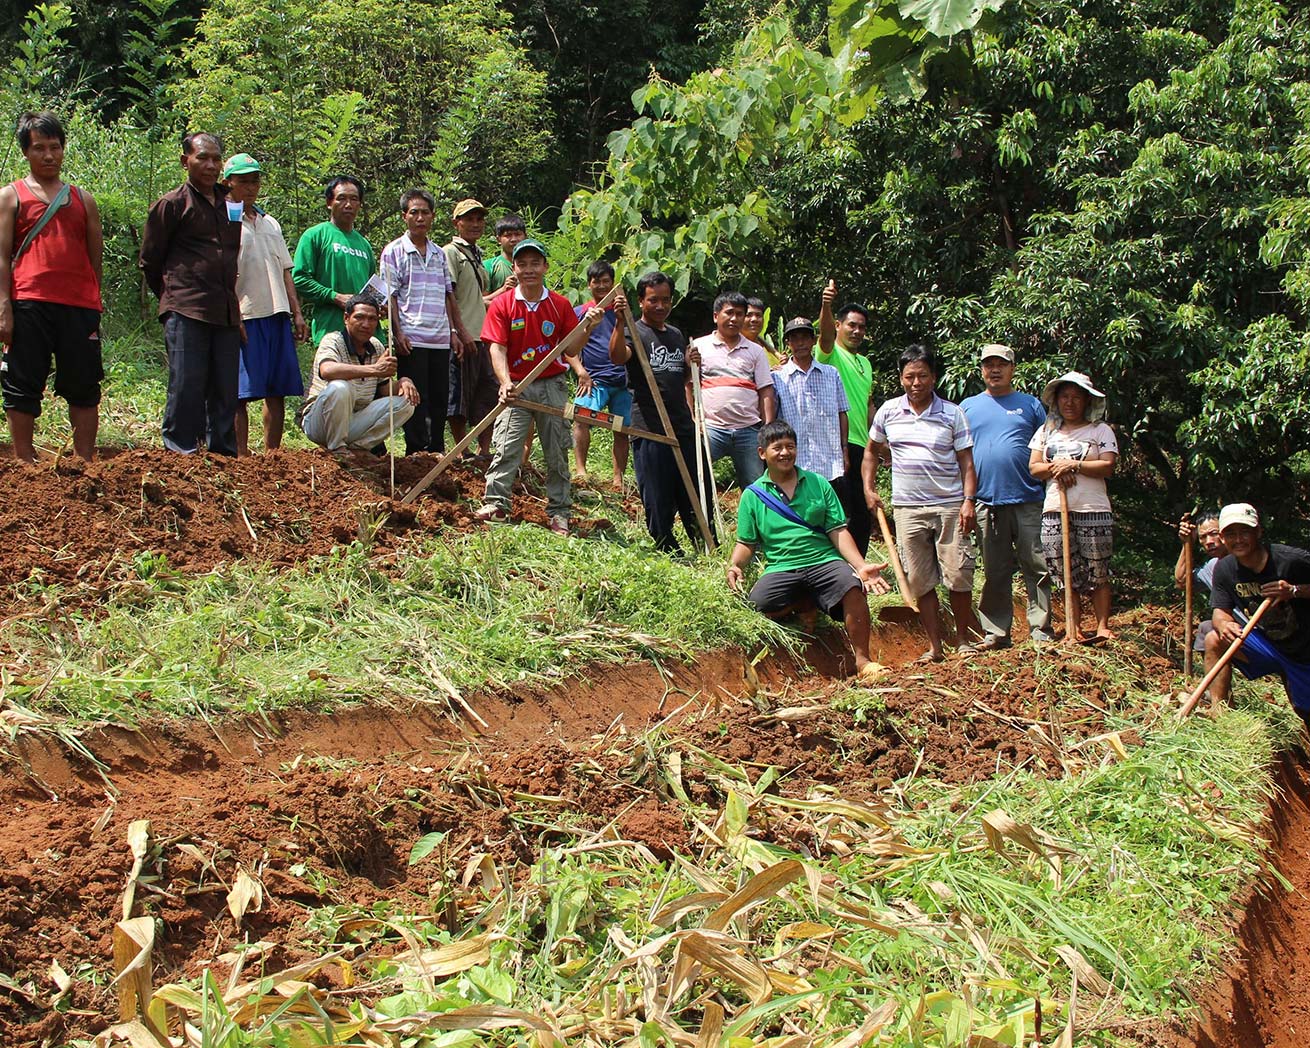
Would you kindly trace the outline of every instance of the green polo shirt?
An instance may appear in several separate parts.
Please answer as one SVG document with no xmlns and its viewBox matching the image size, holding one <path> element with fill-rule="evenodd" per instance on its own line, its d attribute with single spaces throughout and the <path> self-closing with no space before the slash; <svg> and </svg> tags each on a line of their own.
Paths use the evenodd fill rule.
<svg viewBox="0 0 1310 1048">
<path fill-rule="evenodd" d="M 843 558 L 833 545 L 828 533 L 846 525 L 847 521 L 839 499 L 831 484 L 820 475 L 797 468 L 798 480 L 790 506 L 803 520 L 823 529 L 822 535 L 783 516 L 748 490 L 743 492 L 738 508 L 737 539 L 763 555 L 766 561 L 765 573 L 800 570 Z M 757 483 L 785 504 L 788 499 L 765 473 Z"/>
<path fill-rule="evenodd" d="M 833 366 L 838 371 L 846 393 L 849 407 L 847 414 L 849 444 L 864 446 L 868 440 L 869 404 L 873 379 L 871 363 L 865 356 L 853 353 L 836 340 L 832 351 L 826 353 L 816 346 L 815 358 L 821 363 Z"/>
</svg>

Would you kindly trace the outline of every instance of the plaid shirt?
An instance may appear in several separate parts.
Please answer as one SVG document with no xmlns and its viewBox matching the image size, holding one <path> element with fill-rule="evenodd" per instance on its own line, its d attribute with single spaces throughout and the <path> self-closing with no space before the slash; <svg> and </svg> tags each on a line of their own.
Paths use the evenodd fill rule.
<svg viewBox="0 0 1310 1048">
<path fill-rule="evenodd" d="M 837 368 L 814 361 L 808 371 L 803 370 L 792 360 L 774 371 L 774 384 L 779 418 L 790 424 L 797 434 L 797 466 L 830 480 L 842 475 L 844 471 L 840 417 L 849 411 L 848 399 Z"/>
<path fill-rule="evenodd" d="M 383 249 L 379 264 L 380 273 L 396 297 L 401 329 L 413 345 L 430 348 L 450 347 L 450 326 L 445 295 L 454 290 L 443 250 L 429 239 L 425 256 L 421 256 L 407 233 L 390 243 Z"/>
</svg>

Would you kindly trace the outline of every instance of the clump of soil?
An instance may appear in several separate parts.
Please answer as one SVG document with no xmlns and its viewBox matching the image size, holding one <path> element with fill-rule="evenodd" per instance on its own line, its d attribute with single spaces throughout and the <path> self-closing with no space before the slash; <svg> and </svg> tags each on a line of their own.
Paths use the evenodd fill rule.
<svg viewBox="0 0 1310 1048">
<path fill-rule="evenodd" d="M 170 569 L 198 574 L 240 558 L 284 567 L 328 552 L 336 546 L 362 540 L 384 550 L 394 548 L 408 531 L 483 527 L 471 516 L 485 489 L 482 472 L 469 463 L 454 464 L 410 506 L 398 500 L 440 460 L 436 455 L 417 455 L 396 460 L 396 501 L 390 500 L 389 460 L 358 452 L 341 463 L 325 453 L 283 449 L 241 460 L 209 455 L 183 456 L 160 450 L 123 451 L 88 464 L 71 457 L 35 466 L 0 457 L 0 606 L 0 614 L 30 603 L 30 582 L 68 586 L 60 602 L 91 604 L 120 581 L 158 570 L 163 557 Z M 513 519 L 545 525 L 545 502 L 533 493 L 534 477 L 530 473 L 514 498 Z M 583 535 L 610 525 L 608 520 L 578 519 L 574 530 Z"/>
</svg>

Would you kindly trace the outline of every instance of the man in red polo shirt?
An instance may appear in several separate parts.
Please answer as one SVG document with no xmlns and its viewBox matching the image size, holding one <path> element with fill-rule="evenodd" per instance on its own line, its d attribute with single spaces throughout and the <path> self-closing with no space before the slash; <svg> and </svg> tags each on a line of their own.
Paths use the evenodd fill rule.
<svg viewBox="0 0 1310 1048">
<path fill-rule="evenodd" d="M 533 401 L 564 410 L 568 397 L 566 363 L 557 359 L 518 395 L 514 387 L 580 322 L 567 298 L 544 287 L 548 265 L 545 246 L 528 238 L 513 248 L 512 271 L 518 282 L 512 293 L 499 294 L 490 304 L 482 330 L 482 341 L 488 345 L 493 369 L 500 386 L 500 402 Z M 499 416 L 493 430 L 494 458 L 487 472 L 484 504 L 474 516 L 483 521 L 508 519 L 512 489 L 522 464 L 522 454 L 534 413 L 530 410 L 512 407 Z M 543 413 L 536 424 L 547 468 L 547 512 L 550 531 L 568 535 L 572 499 L 567 457 L 573 443 L 568 420 Z M 589 332 L 600 322 L 603 312 L 593 306 L 580 320 Z"/>
<path fill-rule="evenodd" d="M 0 380 L 15 456 L 22 461 L 35 462 L 33 435 L 52 361 L 55 367 L 55 393 L 67 401 L 75 453 L 88 461 L 94 453 L 103 370 L 99 332 L 101 312 L 102 226 L 92 194 L 61 181 L 66 133 L 54 113 L 25 113 L 17 123 L 18 140 L 31 172 L 26 177 L 0 189 L 0 343 L 6 347 Z"/>
</svg>

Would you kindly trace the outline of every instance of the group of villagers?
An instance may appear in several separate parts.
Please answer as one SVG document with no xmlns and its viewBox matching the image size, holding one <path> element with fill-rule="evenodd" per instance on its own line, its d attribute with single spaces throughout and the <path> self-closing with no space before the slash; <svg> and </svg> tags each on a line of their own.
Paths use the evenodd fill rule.
<svg viewBox="0 0 1310 1048">
<path fill-rule="evenodd" d="M 182 139 L 183 183 L 153 204 L 141 238 L 141 274 L 157 296 L 169 366 L 163 445 L 174 452 L 248 453 L 247 405 L 262 403 L 264 448 L 280 446 L 286 397 L 302 397 L 296 420 L 309 440 L 331 452 L 380 451 L 400 426 L 408 453 L 445 454 L 446 427 L 487 471 L 481 521 L 508 519 L 513 489 L 535 435 L 545 459 L 549 528 L 568 535 L 572 484 L 585 474 L 589 425 L 602 418 L 613 431 L 614 480 L 621 484 L 630 449 L 648 529 L 659 549 L 677 550 L 674 523 L 679 517 L 693 542 L 717 538 L 714 463 L 728 457 L 741 493 L 726 582 L 743 590 L 754 558 L 764 564 L 747 597 L 765 615 L 828 613 L 846 623 L 859 677 L 875 679 L 883 670 L 870 658 L 868 593 L 888 593 L 887 564 L 865 560 L 875 517 L 887 542 L 902 599 L 916 608 L 927 639 L 926 663 L 945 658 L 947 632 L 936 592 L 945 587 L 954 622 L 954 652 L 965 657 L 1012 644 L 1015 572 L 1025 580 L 1027 637 L 1035 645 L 1052 641 L 1051 579 L 1061 579 L 1075 597 L 1065 625 L 1066 639 L 1110 640 L 1113 516 L 1107 488 L 1119 452 L 1103 396 L 1087 375 L 1072 370 L 1047 383 L 1039 398 L 1014 388 L 1015 352 L 1000 343 L 979 348 L 982 392 L 955 405 L 936 394 L 941 365 L 931 347 L 911 344 L 898 357 L 900 394 L 879 402 L 864 342 L 869 311 L 855 302 L 839 306 L 834 282 L 822 290 L 819 322 L 791 319 L 775 348 L 764 334 L 764 303 L 733 291 L 717 297 L 713 331 L 690 341 L 670 321 L 675 281 L 656 269 L 641 275 L 631 304 L 603 259 L 587 269 L 591 302 L 578 306 L 547 286 L 548 251 L 515 215 L 496 222 L 497 255 L 482 257 L 488 208 L 471 198 L 454 205 L 450 242 L 435 244 L 436 200 L 421 187 L 400 195 L 401 232 L 378 257 L 355 225 L 366 195 L 360 178 L 338 175 L 325 185 L 326 221 L 304 231 L 292 256 L 276 221 L 259 205 L 262 165 L 248 152 L 226 158 L 220 137 L 200 131 Z M 67 402 L 76 455 L 94 457 L 100 403 L 102 230 L 93 194 L 62 180 L 65 132 L 54 113 L 26 113 L 16 131 L 30 174 L 0 189 L 0 384 L 16 457 L 34 462 L 33 432 L 53 366 L 55 394 Z M 1282 677 L 1298 712 L 1310 710 L 1310 553 L 1266 541 L 1256 509 L 1240 502 L 1180 526 L 1213 556 L 1196 572 L 1214 607 L 1196 642 L 1215 672 L 1210 698 L 1222 702 L 1231 676 L 1218 671 L 1228 648 L 1244 675 Z M 315 349 L 307 385 L 301 378 L 295 343 L 308 337 Z M 880 493 L 879 471 L 890 466 L 891 521 Z M 984 578 L 975 612 L 972 577 L 980 553 Z M 1088 604 L 1093 628 L 1080 632 Z"/>
</svg>

